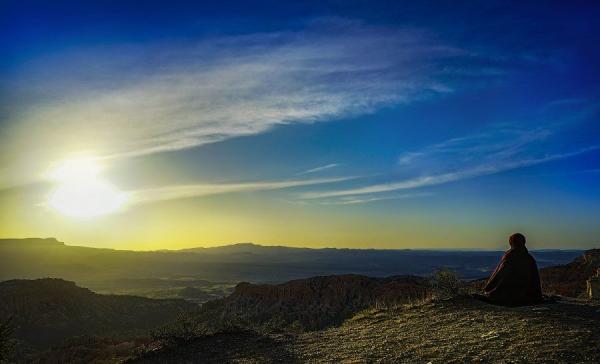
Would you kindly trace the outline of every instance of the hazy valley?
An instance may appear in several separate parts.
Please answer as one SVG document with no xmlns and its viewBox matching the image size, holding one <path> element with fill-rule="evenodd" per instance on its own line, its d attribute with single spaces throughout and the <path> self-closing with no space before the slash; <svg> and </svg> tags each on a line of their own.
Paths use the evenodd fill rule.
<svg viewBox="0 0 600 364">
<path fill-rule="evenodd" d="M 201 302 L 227 295 L 237 283 L 244 281 L 258 283 L 275 283 L 310 277 L 343 274 L 358 274 L 375 277 L 384 277 L 398 275 L 427 275 L 439 269 L 449 269 L 454 271 L 463 279 L 475 279 L 485 277 L 494 268 L 503 252 L 499 251 L 425 250 L 325 249 L 294 248 L 278 246 L 264 246 L 247 243 L 211 248 L 203 248 L 168 251 L 150 251 L 146 252 L 91 248 L 67 245 L 54 239 L 0 239 L 0 254 L 3 258 L 3 263 L 0 267 L 0 279 L 58 277 L 75 282 L 79 285 L 100 293 L 131 294 L 153 298 L 180 298 Z M 540 267 L 563 264 L 569 262 L 582 252 L 575 250 L 544 250 L 533 252 Z"/>
</svg>

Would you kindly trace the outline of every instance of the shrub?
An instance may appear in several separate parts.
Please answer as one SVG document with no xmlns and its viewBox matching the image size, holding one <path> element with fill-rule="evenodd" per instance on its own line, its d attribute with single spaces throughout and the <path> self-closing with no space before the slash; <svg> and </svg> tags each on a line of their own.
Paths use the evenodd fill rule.
<svg viewBox="0 0 600 364">
<path fill-rule="evenodd" d="M 439 298 L 449 298 L 457 296 L 461 293 L 462 285 L 461 281 L 457 273 L 450 270 L 443 269 L 435 272 L 430 279 L 430 283 L 433 293 Z"/>
</svg>

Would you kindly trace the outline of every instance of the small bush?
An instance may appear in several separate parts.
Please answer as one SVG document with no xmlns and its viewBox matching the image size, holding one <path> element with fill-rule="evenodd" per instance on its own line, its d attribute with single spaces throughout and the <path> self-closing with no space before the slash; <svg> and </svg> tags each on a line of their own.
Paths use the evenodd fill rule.
<svg viewBox="0 0 600 364">
<path fill-rule="evenodd" d="M 439 270 L 434 273 L 430 279 L 430 283 L 432 290 L 437 297 L 443 299 L 448 298 L 455 297 L 461 294 L 462 287 L 462 283 L 457 273 L 453 271 L 449 270 Z"/>
</svg>

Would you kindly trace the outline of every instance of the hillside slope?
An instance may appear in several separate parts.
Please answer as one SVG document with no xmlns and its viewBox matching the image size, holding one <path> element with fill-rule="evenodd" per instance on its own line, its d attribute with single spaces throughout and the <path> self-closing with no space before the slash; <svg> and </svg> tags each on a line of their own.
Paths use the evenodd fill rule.
<svg viewBox="0 0 600 364">
<path fill-rule="evenodd" d="M 404 303 L 427 296 L 427 279 L 414 276 L 400 276 L 379 278 L 356 275 L 340 275 L 338 276 L 324 276 L 292 281 L 276 285 L 241 283 L 236 286 L 234 292 L 226 298 L 210 302 L 203 306 L 201 317 L 202 321 L 213 321 L 219 318 L 234 317 L 261 326 L 267 325 L 273 327 L 283 328 L 293 325 L 304 330 L 312 330 L 338 324 L 360 310 L 375 306 Z"/>
<path fill-rule="evenodd" d="M 540 276 L 544 291 L 566 296 L 575 297 L 582 295 L 585 291 L 586 287 L 586 281 L 597 272 L 600 267 L 600 249 L 591 249 L 576 258 L 571 262 L 567 264 L 558 266 L 547 267 L 540 269 Z"/>
<path fill-rule="evenodd" d="M 116 337 L 128 336 L 140 333 L 147 334 L 147 331 L 175 319 L 178 314 L 195 309 L 196 305 L 180 300 L 156 300 L 131 296 L 98 295 L 85 288 L 78 287 L 73 282 L 50 278 L 34 280 L 15 280 L 0 282 L 0 318 L 11 317 L 15 329 L 15 337 L 21 343 L 20 350 L 42 350 L 59 343 L 69 337 L 81 335 L 110 335 Z"/>
</svg>

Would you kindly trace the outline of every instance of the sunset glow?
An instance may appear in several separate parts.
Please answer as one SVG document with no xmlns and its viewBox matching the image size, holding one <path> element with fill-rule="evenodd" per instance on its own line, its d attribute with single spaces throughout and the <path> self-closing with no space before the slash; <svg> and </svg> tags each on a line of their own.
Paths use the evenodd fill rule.
<svg viewBox="0 0 600 364">
<path fill-rule="evenodd" d="M 51 194 L 48 201 L 49 206 L 64 215 L 79 219 L 87 219 L 115 212 L 119 210 L 127 200 L 126 194 L 120 191 L 100 177 L 101 166 L 91 158 L 81 158 L 66 161 L 50 173 L 49 177 L 59 184 Z"/>
<path fill-rule="evenodd" d="M 419 2 L 407 6 L 402 2 L 294 1 L 234 2 L 230 4 L 199 2 L 142 2 L 146 5 L 91 1 L 27 5 L 16 2 L 7 23 L 0 64 L 0 223 L 0 237 L 52 236 L 72 243 L 129 249 L 163 249 L 221 245 L 242 241 L 273 245 L 354 248 L 500 248 L 510 232 L 525 231 L 536 248 L 594 247 L 598 241 L 600 209 L 600 64 L 598 10 L 566 4 Z"/>
</svg>

